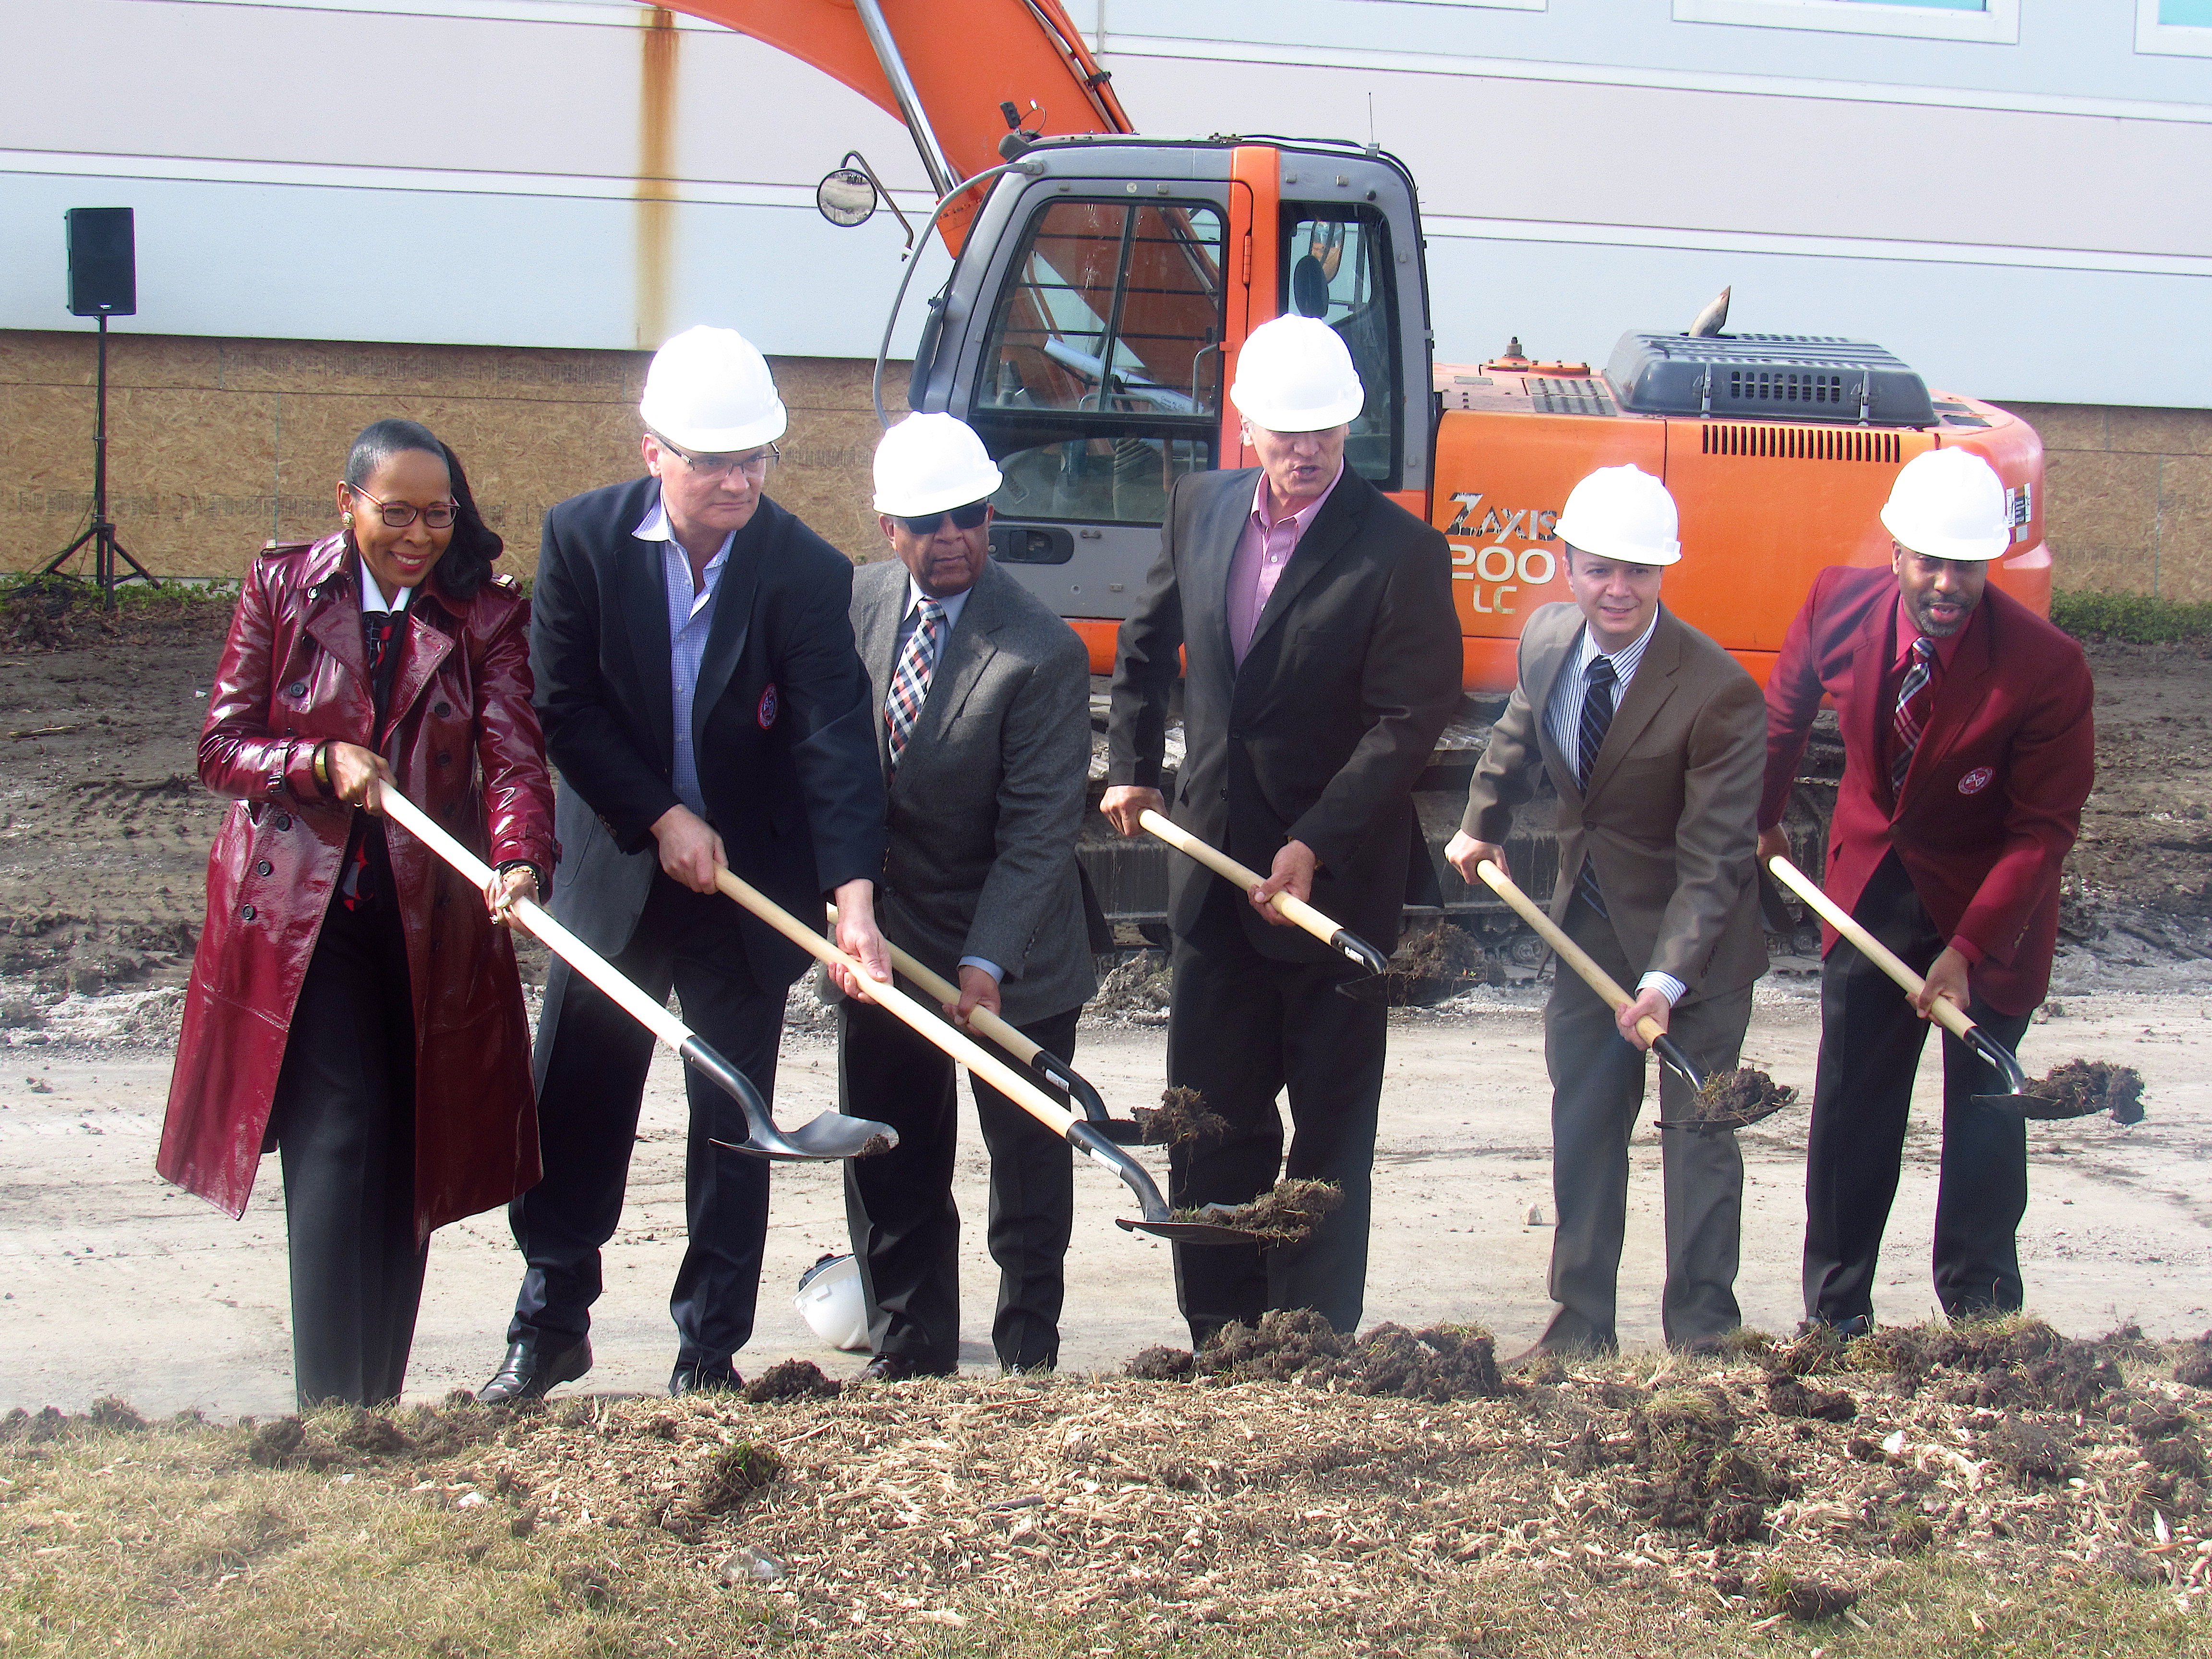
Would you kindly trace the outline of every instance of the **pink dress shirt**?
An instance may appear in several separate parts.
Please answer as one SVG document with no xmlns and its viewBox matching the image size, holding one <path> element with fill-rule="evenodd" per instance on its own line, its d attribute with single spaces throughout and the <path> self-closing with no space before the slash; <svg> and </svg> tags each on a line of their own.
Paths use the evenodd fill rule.
<svg viewBox="0 0 2212 1659">
<path fill-rule="evenodd" d="M 1241 666 L 1264 611 L 1281 574 L 1302 538 L 1342 477 L 1342 465 L 1322 494 L 1304 507 L 1272 524 L 1268 520 L 1268 485 L 1264 471 L 1257 479 L 1254 507 L 1243 526 L 1231 563 L 1227 586 L 1228 614 L 1235 661 Z"/>
</svg>

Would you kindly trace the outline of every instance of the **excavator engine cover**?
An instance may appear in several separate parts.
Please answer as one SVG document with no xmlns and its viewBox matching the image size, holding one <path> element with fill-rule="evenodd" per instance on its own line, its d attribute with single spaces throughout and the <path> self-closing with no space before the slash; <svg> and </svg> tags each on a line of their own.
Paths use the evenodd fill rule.
<svg viewBox="0 0 2212 1659">
<path fill-rule="evenodd" d="M 1633 414 L 1736 418 L 1796 419 L 1925 427 L 1934 422 L 1935 410 L 1925 381 L 1910 367 L 1874 343 L 1832 337 L 1771 334 L 1710 337 L 1630 331 L 1619 341 L 1604 375 L 1621 408 Z"/>
</svg>

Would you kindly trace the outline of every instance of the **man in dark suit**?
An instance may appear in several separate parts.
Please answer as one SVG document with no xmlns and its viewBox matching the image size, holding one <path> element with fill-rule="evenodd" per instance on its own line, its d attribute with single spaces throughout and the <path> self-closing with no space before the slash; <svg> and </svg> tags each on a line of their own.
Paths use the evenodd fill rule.
<svg viewBox="0 0 2212 1659">
<path fill-rule="evenodd" d="M 854 653 L 848 615 L 851 562 L 761 492 L 787 420 L 764 359 L 732 331 L 695 327 L 656 354 L 641 407 L 647 477 L 568 500 L 547 514 L 533 603 L 532 664 L 549 755 L 560 775 L 556 825 L 564 852 L 553 903 L 556 917 L 656 999 L 674 988 L 689 1024 L 770 1096 L 787 990 L 809 959 L 715 890 L 715 869 L 731 867 L 778 903 L 820 926 L 826 893 L 840 905 L 840 942 L 884 976 L 872 891 L 883 862 L 883 796 L 866 677 Z M 511 1206 L 511 1225 L 527 1264 L 503 1364 L 478 1397 L 496 1401 L 533 1396 L 589 1369 L 588 1310 L 601 1290 L 600 1249 L 617 1224 L 653 1038 L 593 986 L 557 961 L 550 973 L 534 1052 L 544 1179 Z M 688 1069 L 687 1247 L 670 1303 L 680 1338 L 671 1392 L 736 1386 L 732 1356 L 750 1336 L 769 1201 L 767 1164 L 711 1143 L 745 1138 L 720 1090 Z"/>
<path fill-rule="evenodd" d="M 1893 539 L 1891 566 L 1825 569 L 1789 631 L 1766 690 L 1770 729 L 1759 840 L 1762 858 L 1789 853 L 1781 821 L 1812 721 L 1825 692 L 1838 708 L 1846 761 L 1829 836 L 1826 891 L 1927 980 L 1911 1000 L 1856 950 L 1828 932 L 1822 976 L 1822 1036 L 1809 1135 L 1803 1285 L 1808 1318 L 1853 1333 L 1869 1328 L 1878 1252 L 1898 1182 L 1912 1087 L 1935 997 L 1949 997 L 2001 1043 L 2015 1047 L 2047 988 L 2057 934 L 2061 870 L 2094 779 L 2093 684 L 2080 646 L 1985 580 L 1990 564 L 2013 544 L 2005 490 L 1988 463 L 1966 448 L 1937 448 L 1902 468 L 1881 518 Z M 2025 1121 L 1972 1098 L 2003 1087 L 1986 1060 L 1945 1035 L 1943 1136 L 1934 1237 L 1934 1285 L 1947 1315 L 2018 1310 L 2024 1297 L 2014 1235 L 2027 1200 Z"/>
<path fill-rule="evenodd" d="M 885 937 L 959 988 L 958 1001 L 945 1011 L 963 1024 L 975 1008 L 999 1014 L 1054 1054 L 1071 1055 L 1079 1012 L 1095 988 L 1076 848 L 1091 740 L 1087 653 L 1072 629 L 988 558 L 988 498 L 1002 481 L 976 434 L 951 415 L 913 414 L 881 440 L 873 466 L 879 524 L 896 557 L 856 571 L 850 612 L 870 690 L 888 796 L 889 852 L 878 908 Z M 874 1006 L 848 1000 L 840 1007 L 840 1081 L 843 1109 L 891 1124 L 901 1138 L 896 1151 L 846 1165 L 847 1209 L 870 1313 L 872 1381 L 952 1373 L 958 1364 L 958 1213 L 951 1193 L 957 1126 L 957 1066 L 945 1054 Z M 1067 1142 L 979 1079 L 973 1094 L 991 1165 L 988 1243 L 1001 1276 L 992 1337 L 1000 1363 L 1010 1370 L 1049 1370 L 1057 1364 L 1063 1262 L 1072 1225 L 1073 1165 Z"/>
<path fill-rule="evenodd" d="M 1752 860 L 1765 725 L 1758 684 L 1722 647 L 1666 611 L 1660 599 L 1665 568 L 1681 558 L 1674 503 L 1662 483 L 1631 465 L 1595 471 L 1572 490 L 1557 524 L 1572 603 L 1544 605 L 1528 617 L 1518 647 L 1518 682 L 1473 779 L 1462 826 L 1445 851 L 1471 885 L 1483 860 L 1505 868 L 1504 844 L 1541 767 L 1558 787 L 1558 874 L 1552 916 L 1634 997 L 1619 1013 L 1562 963 L 1545 1009 L 1547 1060 L 1552 1080 L 1556 1224 L 1548 1289 L 1558 1307 L 1535 1347 L 1551 1353 L 1614 1350 L 1617 1273 L 1624 1233 L 1630 1139 L 1645 1091 L 1644 1018 L 1668 1033 L 1703 1072 L 1733 1069 L 1748 1021 L 1753 983 L 1768 967 Z M 1743 1165 L 1733 1131 L 1668 1132 L 1662 1139 L 1667 1273 L 1661 1309 L 1663 1335 L 1677 1348 L 1711 1348 L 1735 1325 Z M 1689 1116 L 1687 1083 L 1663 1072 L 1662 1116 Z"/>
<path fill-rule="evenodd" d="M 1286 316 L 1255 329 L 1241 350 L 1232 395 L 1260 467 L 1182 477 L 1170 496 L 1160 555 L 1121 637 L 1113 689 L 1107 815 L 1124 835 L 1138 834 L 1140 811 L 1168 809 L 1159 791 L 1170 699 L 1186 652 L 1185 753 L 1171 817 L 1267 877 L 1248 899 L 1188 860 L 1171 865 L 1169 918 L 1175 936 L 1168 1066 L 1170 1084 L 1197 1089 L 1230 1126 L 1226 1136 L 1170 1152 L 1171 1200 L 1179 1206 L 1250 1201 L 1285 1170 L 1276 1097 L 1287 1087 L 1292 1128 L 1287 1175 L 1338 1182 L 1344 1204 L 1304 1244 L 1268 1251 L 1176 1247 L 1178 1298 L 1195 1341 L 1273 1308 L 1316 1308 L 1340 1330 L 1355 1328 L 1364 1305 L 1373 1152 L 1384 1056 L 1385 1010 L 1337 995 L 1346 963 L 1306 933 L 1285 927 L 1268 901 L 1286 890 L 1386 951 L 1395 944 L 1419 835 L 1411 793 L 1460 696 L 1461 646 L 1444 539 L 1344 466 L 1344 440 L 1364 395 L 1342 340 L 1316 319 Z"/>
</svg>

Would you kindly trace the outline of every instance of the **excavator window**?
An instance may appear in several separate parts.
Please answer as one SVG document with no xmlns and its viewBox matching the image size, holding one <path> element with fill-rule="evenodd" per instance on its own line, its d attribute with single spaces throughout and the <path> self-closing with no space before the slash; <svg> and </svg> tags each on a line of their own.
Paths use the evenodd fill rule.
<svg viewBox="0 0 2212 1659">
<path fill-rule="evenodd" d="M 1366 391 L 1366 406 L 1352 424 L 1345 459 L 1356 472 L 1387 489 L 1398 488 L 1402 437 L 1395 416 L 1402 398 L 1395 305 L 1387 223 L 1376 210 L 1352 204 L 1284 203 L 1280 213 L 1285 237 L 1279 267 L 1285 275 L 1283 310 L 1326 321 L 1345 340 Z"/>
<path fill-rule="evenodd" d="M 1180 474 L 1211 467 L 1218 425 L 1223 313 L 1222 255 L 1224 215 L 1214 203 L 1054 199 L 1034 213 L 996 303 L 969 418 L 1006 474 L 994 503 L 1003 517 L 1154 525 L 1162 520 L 1167 488 Z"/>
</svg>

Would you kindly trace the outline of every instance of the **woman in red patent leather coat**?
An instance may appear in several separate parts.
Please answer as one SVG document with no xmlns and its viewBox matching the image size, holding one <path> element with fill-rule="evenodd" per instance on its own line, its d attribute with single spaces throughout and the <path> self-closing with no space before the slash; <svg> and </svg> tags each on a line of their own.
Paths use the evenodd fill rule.
<svg viewBox="0 0 2212 1659">
<path fill-rule="evenodd" d="M 526 1014 L 503 912 L 512 899 L 543 890 L 556 859 L 552 793 L 532 697 L 526 599 L 489 568 L 502 544 L 481 521 L 458 459 L 422 426 L 386 420 L 357 439 L 337 496 L 344 529 L 307 547 L 281 547 L 254 562 L 232 621 L 198 749 L 201 780 L 234 801 L 210 857 L 207 920 L 196 952 L 157 1169 L 166 1177 L 240 1216 L 265 1149 L 282 1152 L 291 1263 L 295 1385 L 302 1405 L 326 1399 L 376 1405 L 398 1397 L 433 1230 L 508 1200 L 538 1178 Z M 387 780 L 471 845 L 499 872 L 483 893 L 368 807 Z"/>
</svg>

